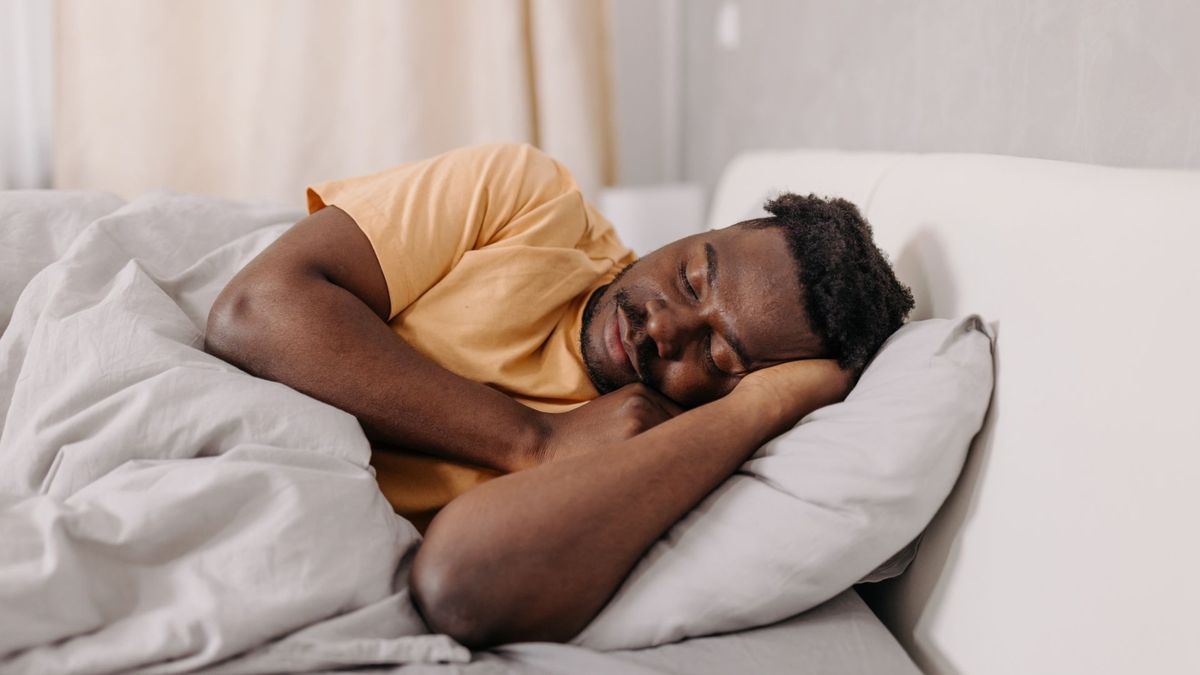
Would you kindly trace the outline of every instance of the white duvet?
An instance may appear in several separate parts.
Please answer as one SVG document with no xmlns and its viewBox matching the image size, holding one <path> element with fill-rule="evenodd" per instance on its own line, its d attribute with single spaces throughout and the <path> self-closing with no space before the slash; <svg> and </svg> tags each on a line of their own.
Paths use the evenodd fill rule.
<svg viewBox="0 0 1200 675">
<path fill-rule="evenodd" d="M 284 386 L 254 378 L 202 351 L 203 326 L 213 299 L 233 274 L 302 213 L 187 196 L 153 195 L 125 204 L 113 196 L 92 193 L 0 192 L 0 495 L 0 672 L 179 672 L 207 666 L 223 672 L 298 671 L 352 664 L 469 660 L 469 653 L 444 636 L 429 635 L 409 601 L 404 580 L 419 536 L 410 524 L 393 514 L 370 474 L 368 443 L 353 417 Z"/>
</svg>

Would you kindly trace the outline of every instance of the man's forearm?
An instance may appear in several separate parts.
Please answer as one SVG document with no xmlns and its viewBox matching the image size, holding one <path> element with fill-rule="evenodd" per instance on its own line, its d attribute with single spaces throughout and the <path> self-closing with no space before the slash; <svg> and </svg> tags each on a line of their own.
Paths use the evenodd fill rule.
<svg viewBox="0 0 1200 675">
<path fill-rule="evenodd" d="M 399 337 L 359 299 L 319 274 L 258 274 L 252 265 L 242 272 L 251 278 L 232 283 L 217 302 L 210 320 L 205 349 L 253 374 L 285 384 L 355 415 L 374 442 L 446 457 L 506 472 L 529 465 L 538 442 L 538 413 L 494 390 L 451 373 L 416 351 Z"/>
<path fill-rule="evenodd" d="M 454 500 L 433 522 L 414 564 L 412 585 L 417 602 L 433 628 L 474 646 L 513 640 L 566 640 L 578 633 L 604 605 L 639 558 L 662 533 L 735 470 L 756 448 L 810 411 L 842 396 L 818 380 L 823 375 L 813 372 L 814 385 L 791 401 L 764 396 L 760 390 L 743 391 L 684 413 L 626 441 L 592 452 L 493 480 Z"/>
</svg>

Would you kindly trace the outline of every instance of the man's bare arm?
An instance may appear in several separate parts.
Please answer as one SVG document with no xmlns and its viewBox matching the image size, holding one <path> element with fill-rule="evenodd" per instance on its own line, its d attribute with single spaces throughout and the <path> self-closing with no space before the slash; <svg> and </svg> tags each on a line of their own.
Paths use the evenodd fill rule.
<svg viewBox="0 0 1200 675">
<path fill-rule="evenodd" d="M 674 523 L 733 472 L 759 446 L 817 408 L 843 398 L 851 378 L 830 360 L 793 362 L 748 375 L 729 396 L 684 413 L 626 441 L 492 480 L 455 499 L 434 519 L 414 562 L 411 585 L 416 603 L 431 627 L 473 647 L 527 640 L 565 641 L 576 635 L 599 612 L 646 549 Z M 651 407 L 664 400 L 653 391 L 631 384 Z"/>
<path fill-rule="evenodd" d="M 255 375 L 278 381 L 355 415 L 372 441 L 509 471 L 533 465 L 539 448 L 545 444 L 545 417 L 490 388 L 449 372 L 415 350 L 387 326 L 390 304 L 387 285 L 370 242 L 346 212 L 330 206 L 300 221 L 237 274 L 217 299 L 209 316 L 205 349 Z"/>
</svg>

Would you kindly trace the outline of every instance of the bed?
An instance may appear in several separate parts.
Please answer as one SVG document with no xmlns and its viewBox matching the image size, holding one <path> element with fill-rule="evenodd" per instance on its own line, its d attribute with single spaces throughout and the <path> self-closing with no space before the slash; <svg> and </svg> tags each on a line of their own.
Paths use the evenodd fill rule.
<svg viewBox="0 0 1200 675">
<path fill-rule="evenodd" d="M 291 454 L 258 447 L 259 456 L 319 478 L 311 488 L 318 502 L 331 475 L 359 500 L 333 512 L 366 518 L 387 543 L 383 565 L 352 569 L 372 584 L 346 585 L 346 558 L 308 557 L 337 571 L 329 579 L 310 567 L 275 563 L 259 571 L 262 590 L 219 611 L 224 570 L 253 571 L 235 555 L 209 557 L 185 596 L 172 595 L 143 575 L 118 590 L 88 587 L 92 567 L 9 565 L 14 560 L 42 560 L 41 540 L 71 547 L 61 512 L 19 509 L 65 502 L 95 475 L 126 463 L 141 471 L 186 458 L 155 456 L 152 439 L 211 461 L 242 434 L 283 445 L 290 437 L 265 414 L 225 423 L 200 420 L 196 437 L 174 438 L 154 419 L 190 419 L 194 405 L 160 411 L 109 452 L 89 445 L 122 407 L 95 405 L 96 390 L 63 391 L 47 414 L 13 393 L 37 380 L 70 383 L 94 363 L 48 359 L 37 369 L 23 364 L 30 349 L 68 337 L 50 321 L 78 321 L 73 347 L 87 346 L 100 332 L 97 316 L 130 292 L 169 319 L 116 337 L 134 349 L 155 336 L 194 359 L 206 308 L 229 272 L 300 214 L 286 209 L 157 194 L 129 203 L 103 193 L 0 193 L 0 403 L 5 417 L 0 478 L 0 671 L 23 672 L 189 671 L 259 672 L 380 665 L 408 672 L 811 672 L 848 673 L 1199 672 L 1200 648 L 1192 638 L 1200 547 L 1193 535 L 1200 470 L 1193 384 L 1200 372 L 1193 296 L 1200 281 L 1193 259 L 1200 216 L 1200 173 L 1123 169 L 997 156 L 852 153 L 802 150 L 753 153 L 732 161 L 715 195 L 709 221 L 716 226 L 754 214 L 766 193 L 783 188 L 842 195 L 860 204 L 918 300 L 917 318 L 981 311 L 996 323 L 998 356 L 996 396 L 957 487 L 927 532 L 909 571 L 892 581 L 861 585 L 810 611 L 772 626 L 640 650 L 600 653 L 562 645 L 513 645 L 470 657 L 435 635 L 395 640 L 404 631 L 420 631 L 392 591 L 391 568 L 403 569 L 408 530 L 388 518 L 362 477 L 367 449 L 355 439 L 353 421 L 295 400 L 269 385 L 192 404 L 287 405 L 293 424 L 332 439 L 305 468 Z M 166 381 L 174 395 L 195 390 L 195 382 L 232 376 L 212 362 L 139 371 L 110 358 L 108 368 L 146 389 L 118 403 L 151 411 Z M 87 526 L 118 544 L 155 519 L 136 520 L 138 500 L 128 501 Z M 141 554 L 147 566 L 189 553 L 164 536 L 161 550 L 126 551 L 92 539 L 78 555 Z M 306 523 L 295 538 L 360 546 L 326 523 Z M 173 625 L 157 605 L 181 599 L 212 614 Z M 265 519 L 279 533 L 290 513 L 234 511 L 243 520 Z M 238 549 L 234 530 L 216 529 L 208 553 Z M 1115 306 L 1135 330 L 1104 329 Z M 37 327 L 38 309 L 57 296 L 63 305 Z M 171 221 L 184 217 L 205 224 L 182 237 Z M 96 627 L 115 617 L 126 632 L 103 636 Z M 65 283 L 96 261 L 107 271 Z M 17 528 L 30 522 L 54 536 L 45 539 Z M 102 247 L 104 256 L 81 255 L 85 242 Z M 299 597 L 288 589 L 322 590 L 316 597 Z M 58 582 L 55 593 L 39 593 L 56 573 Z M 32 430 L 56 434 L 43 444 Z M 22 648 L 66 639 L 52 648 Z"/>
<path fill-rule="evenodd" d="M 368 470 L 369 447 L 354 418 L 283 386 L 249 376 L 201 351 L 207 309 L 232 274 L 303 214 L 275 206 L 161 192 L 127 202 L 104 193 L 36 191 L 0 193 L 2 294 L 0 298 L 0 415 L 4 420 L 0 453 L 0 668 L 7 672 L 295 672 L 327 669 L 392 668 L 405 672 L 563 672 L 700 673 L 747 672 L 914 673 L 914 663 L 854 590 L 847 590 L 813 610 L 768 626 L 641 649 L 598 651 L 575 645 L 517 644 L 473 654 L 443 635 L 429 635 L 407 596 L 406 575 L 419 537 L 412 525 L 392 514 Z"/>
<path fill-rule="evenodd" d="M 475 654 L 471 664 L 413 665 L 398 668 L 397 673 L 529 673 L 663 675 L 724 675 L 730 673 L 814 673 L 879 675 L 916 675 L 921 672 L 854 590 L 848 590 L 816 608 L 776 624 L 722 635 L 695 638 L 650 648 L 635 650 L 599 651 L 571 645 L 532 643 L 510 645 Z"/>
</svg>

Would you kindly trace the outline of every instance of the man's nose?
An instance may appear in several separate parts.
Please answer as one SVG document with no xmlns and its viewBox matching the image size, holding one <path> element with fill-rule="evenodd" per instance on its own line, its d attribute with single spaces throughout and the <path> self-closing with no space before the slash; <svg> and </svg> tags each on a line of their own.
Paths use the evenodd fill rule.
<svg viewBox="0 0 1200 675">
<path fill-rule="evenodd" d="M 645 328 L 648 336 L 655 341 L 660 359 L 676 359 L 683 351 L 685 346 L 697 334 L 702 324 L 701 317 L 692 309 L 660 299 L 655 299 L 646 303 L 646 321 Z"/>
</svg>

